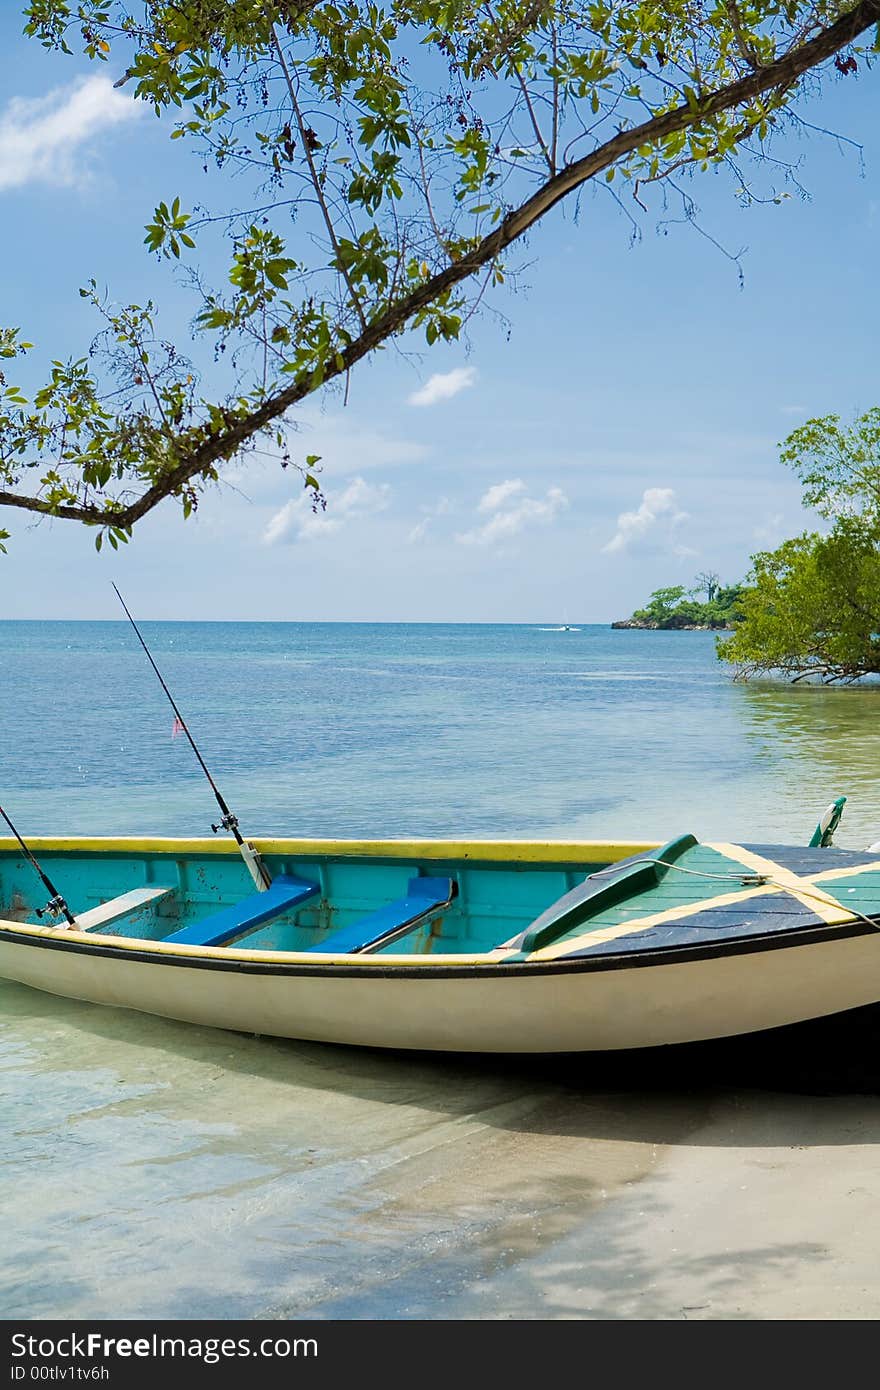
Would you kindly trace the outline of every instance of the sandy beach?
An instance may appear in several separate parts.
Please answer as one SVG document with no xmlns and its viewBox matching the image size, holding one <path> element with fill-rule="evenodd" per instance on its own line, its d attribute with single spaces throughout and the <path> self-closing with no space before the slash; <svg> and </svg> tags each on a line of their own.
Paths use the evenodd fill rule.
<svg viewBox="0 0 880 1390">
<path fill-rule="evenodd" d="M 19 1171 L 0 1196 L 5 1249 L 0 1311 L 5 1318 L 490 1318 L 664 1319 L 875 1318 L 880 1304 L 875 1226 L 880 1180 L 875 1158 L 880 1132 L 875 1079 L 858 1059 L 870 1032 L 809 1033 L 763 1057 L 755 1046 L 679 1052 L 659 1058 L 434 1059 L 244 1037 L 59 999 L 3 983 L 0 1063 L 19 1100 L 4 1110 Z"/>
</svg>

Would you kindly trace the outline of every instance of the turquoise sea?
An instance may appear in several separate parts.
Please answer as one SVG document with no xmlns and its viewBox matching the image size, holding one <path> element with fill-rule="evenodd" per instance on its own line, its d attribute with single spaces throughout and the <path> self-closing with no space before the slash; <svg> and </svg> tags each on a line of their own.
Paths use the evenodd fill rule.
<svg viewBox="0 0 880 1390">
<path fill-rule="evenodd" d="M 419 1058 L 245 1037 L 55 998 L 0 981 L 0 1102 L 8 1179 L 0 1188 L 0 1317 L 81 1318 L 717 1317 L 812 1316 L 828 1305 L 838 1233 L 873 1212 L 877 1108 L 852 1097 L 785 1099 L 682 1078 L 624 1085 L 596 1060 Z M 734 685 L 715 659 L 712 635 L 520 626 L 144 623 L 142 628 L 220 786 L 248 834 L 633 838 L 808 839 L 820 811 L 837 794 L 850 797 L 837 842 L 856 849 L 880 838 L 880 692 Z M 212 796 L 126 623 L 0 622 L 0 800 L 25 834 L 205 834 L 216 813 Z M 851 1193 L 865 1191 L 866 1212 L 854 1219 Z M 806 1165 L 811 1152 L 833 1154 L 833 1164 Z M 821 1213 L 839 1214 L 820 1232 Z"/>
<path fill-rule="evenodd" d="M 222 791 L 251 835 L 669 838 L 685 830 L 710 839 L 808 839 L 820 809 L 839 794 L 850 798 L 838 840 L 853 847 L 880 838 L 878 691 L 733 685 L 728 669 L 716 662 L 713 634 L 640 632 L 589 626 L 567 632 L 526 625 L 415 625 L 146 622 L 141 627 Z M 10 813 L 26 833 L 204 834 L 215 812 L 213 798 L 184 739 L 171 740 L 173 714 L 127 623 L 0 622 L 0 786 Z"/>
</svg>

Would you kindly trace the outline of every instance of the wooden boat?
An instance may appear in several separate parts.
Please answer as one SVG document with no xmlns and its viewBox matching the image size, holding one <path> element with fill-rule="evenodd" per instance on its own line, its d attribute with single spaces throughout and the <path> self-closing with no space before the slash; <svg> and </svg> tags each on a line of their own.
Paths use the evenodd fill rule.
<svg viewBox="0 0 880 1390">
<path fill-rule="evenodd" d="M 41 885 L 18 843 L 0 839 L 0 975 L 51 993 L 249 1033 L 387 1048 L 519 1053 L 629 1049 L 743 1034 L 833 1014 L 880 1001 L 880 846 L 864 853 L 817 847 L 700 844 L 689 834 L 661 846 L 642 844 L 397 841 L 385 842 L 264 840 L 255 844 L 273 881 L 266 891 L 256 892 L 235 846 L 214 840 L 42 839 L 29 844 L 70 905 L 74 927 L 39 919 Z"/>
</svg>

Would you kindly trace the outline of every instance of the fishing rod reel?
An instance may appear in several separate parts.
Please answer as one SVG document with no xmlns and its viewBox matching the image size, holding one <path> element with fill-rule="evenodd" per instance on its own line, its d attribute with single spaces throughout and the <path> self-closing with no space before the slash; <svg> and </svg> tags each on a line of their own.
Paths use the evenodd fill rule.
<svg viewBox="0 0 880 1390">
<path fill-rule="evenodd" d="M 36 916 L 41 919 L 45 916 L 50 916 L 54 918 L 65 917 L 69 923 L 73 923 L 73 917 L 65 900 L 61 894 L 55 894 L 45 906 L 41 909 L 36 909 Z"/>
<path fill-rule="evenodd" d="M 244 840 L 240 833 L 238 819 L 233 813 L 226 811 L 218 823 L 210 826 L 215 834 L 222 830 L 230 831 L 236 839 L 239 849 L 258 892 L 266 891 L 271 885 L 271 876 L 254 846 L 249 842 Z"/>
<path fill-rule="evenodd" d="M 41 867 L 33 853 L 2 806 L 0 804 L 0 816 L 12 833 L 26 858 L 51 896 L 49 901 L 44 908 L 35 910 L 37 917 L 41 919 L 45 916 L 64 917 L 70 927 L 76 927 L 76 921 L 65 899 Z"/>
</svg>

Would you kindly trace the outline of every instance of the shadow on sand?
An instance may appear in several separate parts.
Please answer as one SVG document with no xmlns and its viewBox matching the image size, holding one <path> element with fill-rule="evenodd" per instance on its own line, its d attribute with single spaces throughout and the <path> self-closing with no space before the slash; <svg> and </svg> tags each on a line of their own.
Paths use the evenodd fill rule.
<svg viewBox="0 0 880 1390">
<path fill-rule="evenodd" d="M 18 985 L 0 984 L 0 1069 L 16 1093 L 13 1147 L 21 1174 L 0 1215 L 14 1258 L 0 1288 L 3 1316 L 106 1317 L 110 1280 L 116 1317 L 681 1317 L 815 1316 L 837 1261 L 869 1288 L 857 1232 L 869 1226 L 880 1114 L 870 1097 L 880 1092 L 880 1007 L 733 1041 L 621 1054 L 535 1057 L 392 1053 L 252 1037 L 54 997 Z M 203 1278 L 209 1250 L 213 1278 Z"/>
<path fill-rule="evenodd" d="M 734 1090 L 817 1096 L 880 1095 L 880 1004 L 828 1018 L 739 1038 L 617 1053 L 553 1055 L 488 1055 L 393 1052 L 237 1034 L 47 995 L 20 985 L 1 984 L 0 999 L 7 1022 L 21 1021 L 32 1058 L 40 1071 L 64 1062 L 65 1047 L 56 1052 L 52 1040 L 59 1028 L 92 1038 L 95 1045 L 76 1048 L 76 1067 L 106 1067 L 122 1044 L 160 1053 L 165 1065 L 209 1064 L 254 1082 L 333 1092 L 365 1101 L 395 1105 L 417 1103 L 448 1118 L 479 1111 L 492 1124 L 583 1134 L 588 1123 L 594 1137 L 682 1142 L 682 1111 L 699 1110 L 714 1096 Z M 678 1100 L 672 1133 L 654 1133 L 659 1099 Z M 526 1114 L 516 1104 L 510 1114 L 505 1102 L 528 1097 L 541 1102 Z M 578 1102 L 608 1099 L 619 1092 L 620 1107 L 590 1104 L 587 1114 Z M 651 1132 L 640 1133 L 638 1095 L 644 1099 L 643 1121 Z"/>
</svg>

